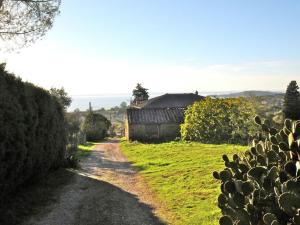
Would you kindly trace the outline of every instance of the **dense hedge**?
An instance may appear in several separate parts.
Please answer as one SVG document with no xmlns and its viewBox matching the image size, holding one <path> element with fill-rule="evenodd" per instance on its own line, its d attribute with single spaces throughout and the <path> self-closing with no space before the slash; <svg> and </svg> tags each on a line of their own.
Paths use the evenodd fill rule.
<svg viewBox="0 0 300 225">
<path fill-rule="evenodd" d="M 64 119 L 63 109 L 56 99 L 50 95 L 47 91 L 32 84 L 23 82 L 19 79 L 5 71 L 5 67 L 2 63 L 0 66 L 0 199 L 5 195 L 30 179 L 30 178 L 42 176 L 51 169 L 59 166 L 63 163 L 66 143 Z"/>
</svg>

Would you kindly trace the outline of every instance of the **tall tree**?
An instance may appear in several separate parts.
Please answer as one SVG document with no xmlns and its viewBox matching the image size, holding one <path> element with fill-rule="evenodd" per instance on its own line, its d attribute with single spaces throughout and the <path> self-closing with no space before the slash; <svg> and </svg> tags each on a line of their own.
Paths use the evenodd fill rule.
<svg viewBox="0 0 300 225">
<path fill-rule="evenodd" d="M 137 102 L 148 100 L 149 98 L 148 89 L 145 88 L 139 83 L 138 82 L 135 88 L 132 93 L 133 93 L 134 100 L 132 101 L 135 103 L 139 103 Z"/>
<path fill-rule="evenodd" d="M 50 94 L 56 98 L 59 103 L 60 103 L 64 110 L 65 110 L 71 105 L 72 101 L 72 99 L 68 94 L 63 87 L 59 89 L 57 88 L 51 88 L 50 90 Z"/>
<path fill-rule="evenodd" d="M 299 120 L 300 118 L 300 94 L 298 90 L 299 88 L 296 81 L 291 81 L 287 88 L 284 100 L 284 108 L 283 113 L 284 111 L 285 118 L 287 118 L 295 120 Z"/>
<path fill-rule="evenodd" d="M 9 50 L 22 47 L 27 45 L 41 38 L 52 26 L 55 18 L 59 13 L 59 8 L 62 0 L 0 0 L 0 39 L 5 43 L 1 45 L 1 49 Z"/>
</svg>

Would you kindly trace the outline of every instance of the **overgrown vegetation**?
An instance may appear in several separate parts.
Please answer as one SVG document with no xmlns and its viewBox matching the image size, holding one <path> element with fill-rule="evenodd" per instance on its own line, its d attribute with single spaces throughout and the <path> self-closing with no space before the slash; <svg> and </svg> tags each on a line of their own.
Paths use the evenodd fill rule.
<svg viewBox="0 0 300 225">
<path fill-rule="evenodd" d="M 49 92 L 32 84 L 22 82 L 21 79 L 5 71 L 5 66 L 3 63 L 0 67 L 0 138 L 0 199 L 8 193 L 13 191 L 19 186 L 33 177 L 40 177 L 46 174 L 50 169 L 59 167 L 63 164 L 65 154 L 66 140 L 64 114 L 62 106 L 58 103 L 57 99 L 50 95 Z"/>
<path fill-rule="evenodd" d="M 108 136 L 108 130 L 111 125 L 110 121 L 107 118 L 100 114 L 94 113 L 93 111 L 89 111 L 83 123 L 82 128 L 83 132 L 87 135 L 86 136 L 87 141 L 95 141 L 102 140 Z"/>
<path fill-rule="evenodd" d="M 167 211 L 159 211 L 159 216 L 166 220 L 173 225 L 184 225 L 188 224 L 203 225 L 217 225 L 217 221 L 220 216 L 220 210 L 216 207 L 217 201 L 216 197 L 220 192 L 219 184 L 214 179 L 211 175 L 211 171 L 216 169 L 221 171 L 223 163 L 219 156 L 224 153 L 231 154 L 244 151 L 246 147 L 235 145 L 229 145 L 225 144 L 221 145 L 206 144 L 196 143 L 174 142 L 159 144 L 144 144 L 136 142 L 122 142 L 121 147 L 122 151 L 140 172 L 156 195 L 161 203 L 166 207 Z"/>
<path fill-rule="evenodd" d="M 273 94 L 275 95 L 263 96 L 255 97 L 251 97 L 250 99 L 253 103 L 255 107 L 256 113 L 258 115 L 262 118 L 269 120 L 272 125 L 278 129 L 279 129 L 283 126 L 284 120 L 283 108 L 284 106 L 284 94 Z"/>
<path fill-rule="evenodd" d="M 300 146 L 299 142 L 300 138 L 300 121 L 296 121 L 286 120 L 284 127 L 280 130 L 270 127 L 268 120 L 262 123 L 260 118 L 256 116 L 255 121 L 262 129 L 261 138 L 254 140 L 251 148 L 243 154 L 239 155 L 233 155 L 233 161 L 229 160 L 226 154 L 222 156 L 226 167 L 223 171 L 213 173 L 214 177 L 222 181 L 221 188 L 222 192 L 219 196 L 218 201 L 218 205 L 222 210 L 223 216 L 219 222 L 222 225 L 254 225 L 258 224 L 275 225 L 300 225 Z"/>
<path fill-rule="evenodd" d="M 69 106 L 71 105 L 72 101 L 71 97 L 69 96 L 68 95 L 64 88 L 63 87 L 61 88 L 51 88 L 49 91 L 52 96 L 54 96 L 61 105 L 65 111 L 66 111 Z"/>
<path fill-rule="evenodd" d="M 124 127 L 126 111 L 127 107 L 127 103 L 126 102 L 122 102 L 119 106 L 116 106 L 109 109 L 106 109 L 102 108 L 98 110 L 94 110 L 95 113 L 99 113 L 107 118 L 111 122 L 111 126 L 109 130 L 109 135 L 112 136 L 116 136 L 121 137 L 125 135 L 125 125 Z"/>
<path fill-rule="evenodd" d="M 84 116 L 79 110 L 76 110 L 72 113 L 66 113 L 65 115 L 67 123 L 67 133 L 68 141 L 66 158 L 66 162 L 65 166 L 74 168 L 79 167 L 79 162 L 81 158 L 88 155 L 93 148 L 94 148 L 95 144 L 91 142 L 86 141 L 96 141 L 103 140 L 108 135 L 108 131 L 110 126 L 110 121 L 100 114 L 93 112 L 91 108 Z"/>
<path fill-rule="evenodd" d="M 186 140 L 199 141 L 203 143 L 216 143 L 218 144 L 223 143 L 246 144 L 248 143 L 250 137 L 255 135 L 257 131 L 256 127 L 253 124 L 252 120 L 256 112 L 253 103 L 245 98 L 225 99 L 215 99 L 208 97 L 203 100 L 195 103 L 186 110 L 185 115 L 185 120 L 181 127 L 181 133 L 182 139 Z"/>
</svg>

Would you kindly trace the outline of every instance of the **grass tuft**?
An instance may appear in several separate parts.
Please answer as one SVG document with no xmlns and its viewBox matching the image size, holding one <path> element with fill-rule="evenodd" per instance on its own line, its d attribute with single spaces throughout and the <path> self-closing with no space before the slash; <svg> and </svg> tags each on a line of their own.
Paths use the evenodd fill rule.
<svg viewBox="0 0 300 225">
<path fill-rule="evenodd" d="M 78 147 L 76 155 L 78 159 L 82 159 L 90 155 L 91 151 L 95 149 L 95 146 L 99 143 L 93 142 L 87 142 L 86 144 L 82 145 L 78 145 Z"/>
</svg>

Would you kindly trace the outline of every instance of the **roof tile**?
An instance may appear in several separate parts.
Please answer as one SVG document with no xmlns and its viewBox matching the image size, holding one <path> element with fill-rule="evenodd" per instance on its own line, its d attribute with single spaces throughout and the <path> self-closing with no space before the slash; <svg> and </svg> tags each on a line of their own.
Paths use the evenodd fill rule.
<svg viewBox="0 0 300 225">
<path fill-rule="evenodd" d="M 149 124 L 176 123 L 182 123 L 184 120 L 184 109 L 182 108 L 175 108 L 155 109 L 143 109 L 129 108 L 131 109 L 127 109 L 127 118 L 129 123 L 132 124 Z"/>
</svg>

